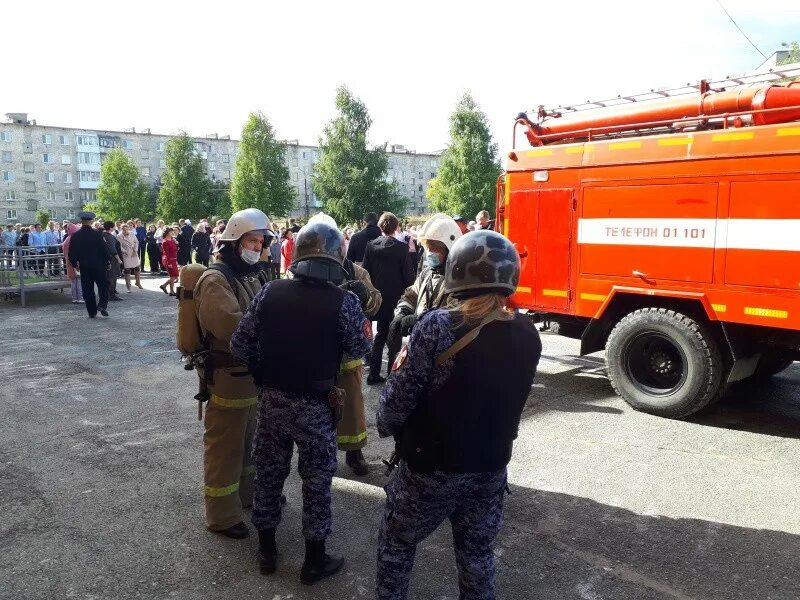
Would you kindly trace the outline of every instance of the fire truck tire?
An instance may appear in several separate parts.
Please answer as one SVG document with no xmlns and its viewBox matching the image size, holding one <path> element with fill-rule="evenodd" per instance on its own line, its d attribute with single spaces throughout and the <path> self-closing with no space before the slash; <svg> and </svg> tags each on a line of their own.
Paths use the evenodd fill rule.
<svg viewBox="0 0 800 600">
<path fill-rule="evenodd" d="M 623 317 L 616 325 L 609 336 L 606 346 L 606 357 L 609 379 L 617 394 L 636 410 L 668 418 L 682 418 L 699 411 L 718 398 L 724 390 L 724 362 L 716 341 L 702 324 L 673 310 L 652 307 L 639 309 Z"/>
</svg>

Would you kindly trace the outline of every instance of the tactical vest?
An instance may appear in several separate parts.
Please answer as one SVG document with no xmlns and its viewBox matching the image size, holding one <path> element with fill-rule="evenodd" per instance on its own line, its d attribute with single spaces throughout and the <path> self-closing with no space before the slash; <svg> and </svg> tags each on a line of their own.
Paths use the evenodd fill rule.
<svg viewBox="0 0 800 600">
<path fill-rule="evenodd" d="M 505 467 L 510 461 L 513 443 L 517 435 L 521 414 L 529 394 L 541 352 L 541 343 L 537 330 L 526 316 L 518 315 L 511 321 L 496 321 L 486 325 L 475 340 L 455 355 L 453 369 L 447 380 L 424 398 L 406 422 L 398 441 L 398 453 L 415 472 L 426 473 L 437 471 L 460 473 L 492 472 Z M 470 329 L 462 327 L 455 331 L 457 340 Z"/>
<path fill-rule="evenodd" d="M 326 395 L 334 384 L 343 355 L 343 348 L 338 329 L 339 317 L 346 292 L 330 283 L 314 283 L 298 279 L 283 279 L 272 281 L 260 302 L 259 312 L 262 356 L 259 372 L 254 374 L 259 385 L 287 392 L 318 395 Z"/>
</svg>

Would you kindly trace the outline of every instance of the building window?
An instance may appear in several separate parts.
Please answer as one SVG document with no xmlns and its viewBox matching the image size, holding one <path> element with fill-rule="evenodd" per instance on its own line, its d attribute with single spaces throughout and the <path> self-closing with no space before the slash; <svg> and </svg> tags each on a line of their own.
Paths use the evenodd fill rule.
<svg viewBox="0 0 800 600">
<path fill-rule="evenodd" d="M 141 170 L 142 176 L 145 177 L 150 177 L 150 167 L 143 167 Z"/>
<path fill-rule="evenodd" d="M 55 201 L 56 197 L 56 192 L 54 191 L 47 191 L 45 195 L 47 201 Z"/>
<path fill-rule="evenodd" d="M 305 151 L 302 152 L 302 157 L 304 160 L 307 159 L 307 152 Z"/>
<path fill-rule="evenodd" d="M 52 157 L 50 154 L 46 153 L 45 153 L 43 154 L 42 155 L 42 159 L 43 163 L 48 164 L 52 162 Z"/>
<path fill-rule="evenodd" d="M 208 166 L 208 170 L 210 171 L 214 171 L 216 170 L 216 166 L 215 162 L 211 161 L 209 161 Z"/>
<path fill-rule="evenodd" d="M 437 160 L 431 160 L 430 162 L 430 166 L 435 168 L 437 166 L 436 161 Z"/>
<path fill-rule="evenodd" d="M 411 183 L 412 185 L 415 184 L 416 181 L 415 178 L 411 178 Z"/>
<path fill-rule="evenodd" d="M 93 171 L 79 171 L 79 180 L 82 182 L 98 182 L 100 179 L 100 173 Z"/>
<path fill-rule="evenodd" d="M 159 167 L 162 169 L 165 169 L 166 167 L 166 162 L 164 159 L 160 159 L 159 163 Z"/>
<path fill-rule="evenodd" d="M 418 176 L 421 180 L 423 177 L 423 171 L 419 171 L 418 174 Z"/>
<path fill-rule="evenodd" d="M 46 172 L 45 175 L 45 182 L 50 183 L 54 183 L 55 181 L 55 174 L 52 172 Z"/>
<path fill-rule="evenodd" d="M 60 145 L 65 146 L 69 146 L 69 137 L 65 135 L 60 135 L 59 137 L 59 141 Z"/>
<path fill-rule="evenodd" d="M 64 194 L 64 199 L 67 201 L 73 201 L 73 192 L 71 191 L 65 191 Z"/>
<path fill-rule="evenodd" d="M 229 163 L 230 161 L 230 155 L 228 154 L 222 154 L 221 157 L 223 163 Z"/>
<path fill-rule="evenodd" d="M 416 196 L 416 191 L 412 190 L 411 192 L 411 196 L 412 198 Z"/>
<path fill-rule="evenodd" d="M 7 142 L 11 142 L 12 140 L 12 136 L 11 132 L 7 131 L 0 131 L 0 141 Z"/>
<path fill-rule="evenodd" d="M 9 163 L 13 162 L 12 161 L 12 153 L 9 151 L 2 151 L 2 162 Z"/>
<path fill-rule="evenodd" d="M 133 150 L 134 146 L 133 141 L 129 140 L 122 140 L 121 144 L 123 149 L 128 150 Z"/>
<path fill-rule="evenodd" d="M 42 143 L 46 145 L 50 145 L 52 142 L 52 138 L 50 134 L 43 134 L 42 137 Z"/>
<path fill-rule="evenodd" d="M 6 200 L 16 200 L 16 192 L 13 190 L 7 190 L 5 196 Z"/>
<path fill-rule="evenodd" d="M 421 183 L 419 186 L 418 184 L 418 191 L 422 191 L 423 189 L 423 187 Z"/>
<path fill-rule="evenodd" d="M 67 184 L 71 184 L 73 180 L 72 177 L 72 173 L 68 172 L 63 174 L 63 183 Z"/>
<path fill-rule="evenodd" d="M 158 143 L 158 152 L 164 152 L 165 146 L 165 141 L 164 143 L 163 141 Z"/>
<path fill-rule="evenodd" d="M 141 158 L 144 160 L 149 160 L 150 156 L 149 154 L 149 150 L 142 150 L 141 154 Z"/>
<path fill-rule="evenodd" d="M 95 153 L 78 153 L 78 160 L 79 164 L 100 164 L 100 155 Z"/>
<path fill-rule="evenodd" d="M 84 146 L 98 146 L 98 138 L 93 136 L 83 135 L 76 136 L 78 146 L 79 145 Z"/>
<path fill-rule="evenodd" d="M 73 220 L 76 219 L 77 215 L 77 211 L 74 209 L 67 209 L 65 212 L 65 218 L 69 220 Z"/>
<path fill-rule="evenodd" d="M 17 210 L 15 209 L 8 209 L 7 212 L 7 218 L 10 219 L 16 219 L 17 217 Z"/>
<path fill-rule="evenodd" d="M 15 180 L 14 173 L 10 171 L 2 171 L 2 180 L 6 182 L 12 182 Z"/>
<path fill-rule="evenodd" d="M 65 155 L 62 155 L 61 163 L 64 165 L 70 165 L 71 163 L 71 156 L 67 154 L 63 154 Z"/>
<path fill-rule="evenodd" d="M 436 174 L 435 172 L 430 172 L 430 178 L 435 178 Z"/>
<path fill-rule="evenodd" d="M 92 202 L 96 201 L 96 192 L 92 190 L 85 190 L 80 192 L 80 198 L 81 202 L 86 203 Z"/>
</svg>

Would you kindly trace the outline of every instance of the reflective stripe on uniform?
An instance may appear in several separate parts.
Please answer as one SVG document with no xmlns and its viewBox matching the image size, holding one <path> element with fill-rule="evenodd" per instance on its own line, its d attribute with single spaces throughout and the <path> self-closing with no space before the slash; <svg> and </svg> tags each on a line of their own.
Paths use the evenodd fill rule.
<svg viewBox="0 0 800 600">
<path fill-rule="evenodd" d="M 366 431 L 354 436 L 336 436 L 337 443 L 342 444 L 355 444 L 361 442 L 367 438 L 367 432 Z"/>
<path fill-rule="evenodd" d="M 253 465 L 248 465 L 243 467 L 241 476 L 242 478 L 250 476 L 255 474 L 256 470 L 255 466 Z"/>
<path fill-rule="evenodd" d="M 343 361 L 340 368 L 340 372 L 350 371 L 355 369 L 363 364 L 363 359 L 353 359 L 348 361 Z"/>
<path fill-rule="evenodd" d="M 225 408 L 245 408 L 257 404 L 257 397 L 244 398 L 240 399 L 231 399 L 223 398 L 212 393 L 210 401 L 219 406 Z"/>
<path fill-rule="evenodd" d="M 219 487 L 205 486 L 205 495 L 209 497 L 221 497 L 225 496 L 230 495 L 238 491 L 240 486 L 238 480 L 237 482 L 228 486 L 224 487 Z"/>
</svg>

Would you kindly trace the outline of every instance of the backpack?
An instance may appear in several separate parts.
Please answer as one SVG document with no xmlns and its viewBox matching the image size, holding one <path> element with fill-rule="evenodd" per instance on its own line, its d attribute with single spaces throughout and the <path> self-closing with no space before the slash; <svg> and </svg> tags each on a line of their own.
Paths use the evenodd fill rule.
<svg viewBox="0 0 800 600">
<path fill-rule="evenodd" d="M 201 264 L 189 264 L 180 269 L 179 284 L 177 289 L 178 309 L 176 340 L 177 348 L 183 356 L 191 356 L 207 349 L 205 340 L 198 319 L 194 298 L 194 291 L 198 282 L 203 274 L 208 270 L 216 270 L 222 273 L 237 299 L 239 294 L 234 272 L 229 266 L 221 262 L 215 262 L 207 268 Z"/>
</svg>

